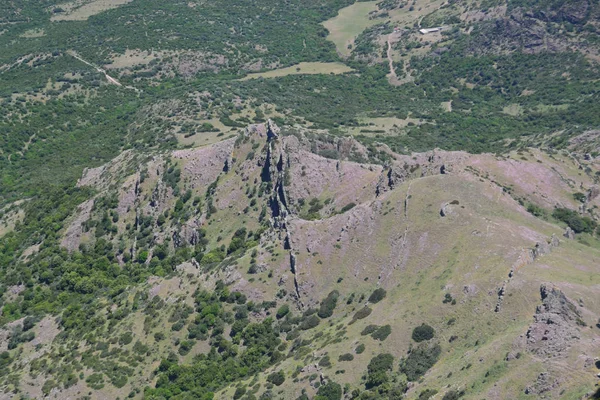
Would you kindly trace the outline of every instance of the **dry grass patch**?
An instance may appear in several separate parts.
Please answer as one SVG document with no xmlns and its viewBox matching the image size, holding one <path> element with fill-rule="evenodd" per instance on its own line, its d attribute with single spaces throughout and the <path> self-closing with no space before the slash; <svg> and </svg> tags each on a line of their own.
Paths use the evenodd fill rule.
<svg viewBox="0 0 600 400">
<path fill-rule="evenodd" d="M 46 35 L 44 29 L 31 29 L 26 31 L 20 35 L 19 36 L 23 38 L 37 38 L 42 37 Z"/>
<path fill-rule="evenodd" d="M 241 81 L 259 78 L 272 78 L 290 75 L 315 74 L 341 74 L 354 71 L 353 69 L 343 63 L 335 62 L 330 63 L 314 62 L 304 62 L 293 66 L 259 73 L 253 73 L 241 79 Z"/>
<path fill-rule="evenodd" d="M 152 61 L 158 58 L 162 58 L 163 54 L 159 52 L 143 51 L 144 50 L 135 49 L 133 50 L 127 49 L 124 54 L 114 54 L 111 58 L 112 63 L 105 65 L 105 69 L 113 69 L 130 68 L 139 65 L 147 65 Z"/>
<path fill-rule="evenodd" d="M 411 124 L 417 125 L 421 123 L 420 119 L 410 118 L 402 119 L 395 117 L 381 117 L 377 118 L 365 118 L 360 120 L 360 126 L 348 128 L 348 133 L 352 135 L 356 135 L 373 136 L 378 134 L 385 135 L 402 133 L 400 131 Z"/>
<path fill-rule="evenodd" d="M 51 17 L 51 21 L 82 21 L 86 20 L 91 16 L 101 13 L 101 12 L 116 8 L 132 1 L 133 0 L 94 0 L 90 1 L 76 0 L 75 1 L 59 4 L 54 8 L 60 8 L 64 12 L 56 13 Z"/>
</svg>

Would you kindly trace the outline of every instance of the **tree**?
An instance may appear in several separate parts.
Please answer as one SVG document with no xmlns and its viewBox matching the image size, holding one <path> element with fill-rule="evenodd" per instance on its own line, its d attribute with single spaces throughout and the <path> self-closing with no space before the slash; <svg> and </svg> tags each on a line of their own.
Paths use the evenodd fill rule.
<svg viewBox="0 0 600 400">
<path fill-rule="evenodd" d="M 335 290 L 330 292 L 328 296 L 321 302 L 320 307 L 317 315 L 321 318 L 328 318 L 333 315 L 333 311 L 337 304 L 337 300 L 339 296 L 339 291 Z"/>
<path fill-rule="evenodd" d="M 277 386 L 279 386 L 284 383 L 285 380 L 285 376 L 284 372 L 280 370 L 280 371 L 272 373 L 267 377 L 267 381 Z"/>
<path fill-rule="evenodd" d="M 432 339 L 435 335 L 435 331 L 434 328 L 424 323 L 422 325 L 417 327 L 413 329 L 412 335 L 412 339 L 416 342 L 420 342 Z"/>
<path fill-rule="evenodd" d="M 314 400 L 340 400 L 343 394 L 342 387 L 338 384 L 332 381 L 330 381 L 324 385 L 320 386 L 316 396 Z"/>
<path fill-rule="evenodd" d="M 377 303 L 385 298 L 387 293 L 385 289 L 381 288 L 378 288 L 371 294 L 368 300 L 371 303 Z"/>
</svg>

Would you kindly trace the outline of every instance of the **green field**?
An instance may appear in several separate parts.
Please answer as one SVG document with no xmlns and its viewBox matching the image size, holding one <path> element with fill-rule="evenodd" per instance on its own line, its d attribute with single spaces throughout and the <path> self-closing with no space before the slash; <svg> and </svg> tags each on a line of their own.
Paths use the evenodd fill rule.
<svg viewBox="0 0 600 400">
<path fill-rule="evenodd" d="M 367 2 L 358 2 L 340 10 L 337 16 L 322 23 L 328 29 L 329 33 L 327 38 L 335 44 L 338 52 L 342 55 L 348 57 L 352 51 L 347 47 L 353 44 L 354 40 L 363 30 L 379 22 L 376 20 L 369 19 L 369 13 L 373 11 L 377 10 L 377 1 L 371 1 Z"/>
</svg>

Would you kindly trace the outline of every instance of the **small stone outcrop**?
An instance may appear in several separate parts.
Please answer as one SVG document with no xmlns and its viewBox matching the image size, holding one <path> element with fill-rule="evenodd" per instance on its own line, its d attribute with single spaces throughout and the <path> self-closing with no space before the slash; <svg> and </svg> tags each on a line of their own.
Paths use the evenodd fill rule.
<svg viewBox="0 0 600 400">
<path fill-rule="evenodd" d="M 525 394 L 532 395 L 541 395 L 554 389 L 560 385 L 559 381 L 546 372 L 541 372 L 538 376 L 535 382 L 529 385 L 525 389 Z"/>
<path fill-rule="evenodd" d="M 517 260 L 512 266 L 508 274 L 508 280 L 503 281 L 502 285 L 498 290 L 498 299 L 495 308 L 495 312 L 499 312 L 501 311 L 504 298 L 508 285 L 514 276 L 517 270 L 536 261 L 540 257 L 545 255 L 551 253 L 552 249 L 560 245 L 560 241 L 554 233 L 550 239 L 550 240 L 536 243 L 535 247 L 528 249 L 524 249 L 522 253 Z"/>
<path fill-rule="evenodd" d="M 563 292 L 556 287 L 543 284 L 540 289 L 542 304 L 537 307 L 534 317 L 534 322 L 529 328 L 526 334 L 527 344 L 527 350 L 539 357 L 550 358 L 558 357 L 563 353 L 571 346 L 573 341 L 580 339 L 580 335 L 577 325 L 581 320 L 580 314 L 575 305 L 571 301 L 567 299 Z"/>
<path fill-rule="evenodd" d="M 563 235 L 565 238 L 573 240 L 574 238 L 575 240 L 575 232 L 569 227 L 567 227 Z"/>
</svg>

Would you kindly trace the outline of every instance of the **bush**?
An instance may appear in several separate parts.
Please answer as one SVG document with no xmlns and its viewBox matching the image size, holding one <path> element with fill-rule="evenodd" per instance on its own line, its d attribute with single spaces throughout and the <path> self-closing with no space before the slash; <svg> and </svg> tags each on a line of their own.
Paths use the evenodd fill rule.
<svg viewBox="0 0 600 400">
<path fill-rule="evenodd" d="M 342 387 L 338 384 L 330 380 L 327 384 L 320 386 L 317 392 L 317 397 L 316 395 L 315 400 L 340 400 L 342 396 L 343 392 L 342 391 Z"/>
<path fill-rule="evenodd" d="M 281 319 L 287 315 L 288 315 L 290 310 L 288 305 L 286 304 L 284 304 L 278 309 L 276 313 L 276 317 L 277 319 Z"/>
<path fill-rule="evenodd" d="M 374 332 L 371 335 L 373 338 L 380 341 L 384 341 L 391 333 L 391 327 L 390 325 L 386 325 L 379 328 Z"/>
<path fill-rule="evenodd" d="M 363 353 L 365 349 L 365 345 L 363 344 L 359 344 L 356 348 L 355 350 L 356 354 L 361 354 Z"/>
<path fill-rule="evenodd" d="M 118 342 L 119 340 L 119 344 L 123 346 L 131 343 L 133 339 L 132 332 L 126 332 L 120 336 Z"/>
<path fill-rule="evenodd" d="M 347 353 L 339 356 L 338 361 L 351 361 L 355 358 L 354 357 L 351 353 Z"/>
<path fill-rule="evenodd" d="M 337 304 L 337 300 L 339 296 L 339 292 L 337 290 L 333 290 L 321 303 L 318 313 L 319 318 L 328 318 L 332 316 L 335 308 Z"/>
<path fill-rule="evenodd" d="M 454 390 L 449 390 L 442 398 L 442 400 L 457 400 L 464 395 L 464 392 L 461 391 L 461 392 Z"/>
<path fill-rule="evenodd" d="M 371 359 L 367 367 L 368 373 L 373 373 L 383 371 L 391 371 L 393 367 L 393 356 L 388 353 L 384 353 L 376 356 Z"/>
<path fill-rule="evenodd" d="M 415 348 L 409 353 L 408 357 L 401 362 L 400 367 L 400 371 L 406 375 L 409 381 L 416 381 L 430 369 L 437 361 L 441 353 L 441 347 L 437 344 L 431 346 L 424 344 Z"/>
<path fill-rule="evenodd" d="M 371 388 L 386 384 L 389 380 L 388 372 L 392 370 L 393 366 L 393 356 L 387 353 L 385 354 L 380 354 L 374 357 L 369 363 L 367 369 L 368 372 L 366 384 L 367 388 Z"/>
<path fill-rule="evenodd" d="M 246 387 L 244 386 L 240 387 L 238 387 L 235 392 L 233 398 L 235 400 L 240 399 L 246 392 Z"/>
<path fill-rule="evenodd" d="M 563 208 L 556 208 L 551 216 L 567 224 L 574 232 L 579 233 L 585 232 L 588 233 L 593 233 L 597 226 L 597 223 L 589 217 L 582 217 L 575 211 L 569 209 Z"/>
<path fill-rule="evenodd" d="M 412 338 L 416 343 L 432 339 L 435 335 L 435 329 L 428 325 L 423 323 L 421 326 L 414 328 L 414 329 L 412 333 Z"/>
<path fill-rule="evenodd" d="M 326 355 L 320 359 L 318 363 L 319 365 L 319 367 L 323 367 L 328 368 L 326 367 L 331 367 L 331 361 L 329 355 Z"/>
<path fill-rule="evenodd" d="M 350 210 L 356 206 L 356 204 L 352 202 L 343 207 L 340 212 L 343 213 L 344 213 Z"/>
<path fill-rule="evenodd" d="M 364 335 L 369 335 L 375 332 L 379 329 L 379 327 L 378 325 L 370 324 L 365 327 L 361 333 L 361 335 L 366 336 Z"/>
<path fill-rule="evenodd" d="M 33 328 L 35 325 L 35 318 L 31 317 L 27 317 L 23 322 L 23 326 L 22 329 L 24 332 L 29 330 Z"/>
<path fill-rule="evenodd" d="M 432 397 L 436 395 L 438 392 L 437 390 L 431 389 L 426 389 L 419 394 L 418 400 L 428 400 Z"/>
<path fill-rule="evenodd" d="M 271 374 L 267 377 L 267 381 L 277 386 L 279 386 L 284 383 L 285 379 L 285 375 L 283 371 L 279 371 Z"/>
<path fill-rule="evenodd" d="M 299 327 L 303 330 L 308 330 L 313 328 L 319 325 L 320 321 L 320 319 L 315 315 L 311 315 L 311 316 L 303 320 Z"/>
<path fill-rule="evenodd" d="M 370 303 L 374 303 L 374 304 L 379 302 L 385 298 L 387 293 L 385 289 L 381 288 L 378 288 L 371 294 L 368 300 Z"/>
<path fill-rule="evenodd" d="M 191 350 L 195 342 L 190 340 L 191 341 L 182 341 L 179 348 L 178 353 L 183 356 L 187 355 Z"/>
<path fill-rule="evenodd" d="M 353 318 L 353 320 L 358 320 L 363 319 L 367 317 L 372 313 L 372 309 L 366 306 L 360 310 L 356 312 Z"/>
</svg>

